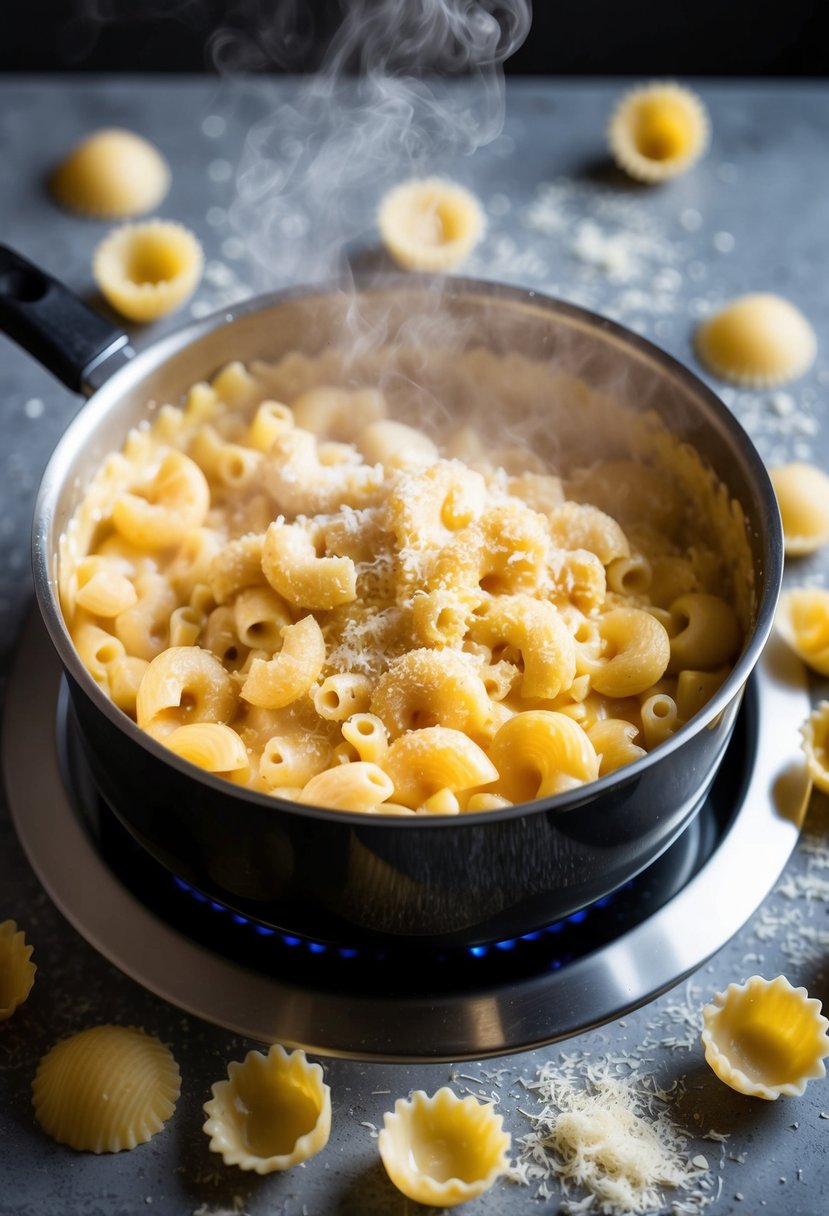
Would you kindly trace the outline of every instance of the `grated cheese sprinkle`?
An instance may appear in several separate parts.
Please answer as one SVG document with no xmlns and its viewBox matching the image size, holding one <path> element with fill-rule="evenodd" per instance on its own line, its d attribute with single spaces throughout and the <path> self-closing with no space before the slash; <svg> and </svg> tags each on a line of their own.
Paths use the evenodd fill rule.
<svg viewBox="0 0 829 1216">
<path fill-rule="evenodd" d="M 519 1140 L 520 1152 L 514 1180 L 535 1184 L 540 1198 L 552 1196 L 551 1182 L 556 1181 L 564 1194 L 561 1210 L 571 1216 L 581 1213 L 642 1213 L 665 1206 L 661 1190 L 667 1187 L 684 1193 L 673 1205 L 675 1212 L 700 1213 L 714 1199 L 712 1178 L 707 1159 L 698 1154 L 691 1159 L 686 1151 L 687 1138 L 671 1119 L 667 1107 L 668 1093 L 652 1083 L 652 1078 L 634 1073 L 624 1078 L 609 1073 L 611 1061 L 585 1066 L 570 1056 L 557 1063 L 550 1061 L 539 1070 L 536 1081 L 524 1081 L 526 1088 L 535 1093 L 542 1105 L 539 1112 L 521 1111 L 530 1121 L 533 1129 Z M 574 1190 L 588 1193 L 574 1196 Z"/>
</svg>

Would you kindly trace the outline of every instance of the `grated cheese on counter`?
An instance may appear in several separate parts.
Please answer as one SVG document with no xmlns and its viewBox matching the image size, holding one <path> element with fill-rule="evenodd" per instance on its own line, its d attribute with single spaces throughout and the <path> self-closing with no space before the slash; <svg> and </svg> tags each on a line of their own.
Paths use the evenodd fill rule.
<svg viewBox="0 0 829 1216">
<path fill-rule="evenodd" d="M 521 1111 L 530 1121 L 533 1130 L 519 1139 L 520 1153 L 514 1178 L 536 1187 L 539 1199 L 554 1195 L 553 1183 L 563 1191 L 562 1211 L 572 1216 L 578 1213 L 643 1213 L 664 1207 L 664 1187 L 684 1193 L 673 1203 L 673 1211 L 700 1214 L 715 1197 L 712 1177 L 706 1157 L 686 1153 L 687 1137 L 668 1115 L 668 1101 L 682 1093 L 678 1082 L 670 1094 L 656 1086 L 651 1077 L 634 1074 L 623 1078 L 610 1074 L 611 1061 L 583 1066 L 572 1056 L 562 1056 L 562 1063 L 548 1062 L 539 1070 L 536 1080 L 523 1082 L 542 1104 L 537 1112 Z"/>
</svg>

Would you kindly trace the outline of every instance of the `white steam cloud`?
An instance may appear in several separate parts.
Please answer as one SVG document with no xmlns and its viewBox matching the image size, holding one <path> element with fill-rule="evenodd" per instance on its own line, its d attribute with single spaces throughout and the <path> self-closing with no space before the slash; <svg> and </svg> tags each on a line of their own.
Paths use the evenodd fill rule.
<svg viewBox="0 0 829 1216">
<path fill-rule="evenodd" d="M 377 202 L 391 183 L 415 175 L 462 176 L 457 162 L 493 140 L 502 130 L 504 114 L 503 63 L 526 39 L 531 19 L 531 0 L 345 0 L 346 12 L 317 73 L 294 81 L 292 95 L 251 127 L 240 159 L 231 221 L 248 248 L 264 286 L 316 281 L 343 269 L 349 252 L 373 234 Z M 288 51 L 306 49 L 311 32 L 302 19 L 303 5 L 291 1 L 280 9 L 278 22 L 258 31 L 257 55 L 271 54 L 285 68 Z M 213 37 L 212 52 L 221 71 L 250 65 L 251 44 L 226 29 Z"/>
</svg>

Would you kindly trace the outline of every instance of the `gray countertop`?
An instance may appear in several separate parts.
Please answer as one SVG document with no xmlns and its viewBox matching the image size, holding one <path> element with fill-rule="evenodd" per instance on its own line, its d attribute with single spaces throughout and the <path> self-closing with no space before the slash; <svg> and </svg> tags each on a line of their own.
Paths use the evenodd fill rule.
<svg viewBox="0 0 829 1216">
<path fill-rule="evenodd" d="M 33 943 L 39 971 L 30 998 L 0 1030 L 0 1214 L 58 1213 L 259 1214 L 387 1216 L 420 1210 L 393 1189 L 379 1162 L 374 1131 L 397 1096 L 451 1082 L 459 1092 L 495 1093 L 513 1136 L 525 1134 L 536 1099 L 524 1087 L 548 1061 L 572 1070 L 586 1059 L 627 1059 L 665 1089 L 679 1083 L 670 1116 L 710 1167 L 706 1182 L 712 1216 L 786 1211 L 787 1216 L 820 1216 L 829 1190 L 829 1081 L 812 1082 L 803 1097 L 762 1104 L 723 1087 L 705 1065 L 698 1037 L 698 1011 L 714 992 L 753 973 L 783 974 L 826 1003 L 829 996 L 829 882 L 829 802 L 816 794 L 799 847 L 776 888 L 740 933 L 687 983 L 621 1020 L 557 1046 L 479 1064 L 406 1066 L 324 1061 L 333 1096 L 333 1129 L 329 1148 L 302 1168 L 261 1179 L 226 1168 L 207 1149 L 200 1108 L 228 1064 L 255 1045 L 168 1007 L 103 960 L 62 918 L 40 887 L 18 845 L 4 800 L 0 807 L 0 920 L 13 916 Z M 660 189 L 631 184 L 607 162 L 604 133 L 610 109 L 625 84 L 516 81 L 509 86 L 503 132 L 472 156 L 453 160 L 464 132 L 442 140 L 434 164 L 472 186 L 488 212 L 487 236 L 464 270 L 473 275 L 528 286 L 602 311 L 647 336 L 701 374 L 690 344 L 694 324 L 711 306 L 747 290 L 775 290 L 799 304 L 817 330 L 821 347 L 817 363 L 803 379 L 779 392 L 746 392 L 710 382 L 746 426 L 768 463 L 801 458 L 829 466 L 829 224 L 829 90 L 818 84 L 705 82 L 698 87 L 712 121 L 712 149 L 689 174 Z M 300 162 L 301 173 L 276 206 L 267 192 L 258 208 L 239 202 L 237 173 L 255 147 L 287 156 L 307 85 L 287 79 L 242 86 L 197 79 L 126 78 L 22 79 L 0 81 L 0 232 L 3 240 L 94 301 L 89 259 L 107 227 L 57 210 L 43 186 L 48 170 L 85 132 L 120 124 L 142 132 L 159 146 L 173 165 L 173 186 L 159 213 L 191 226 L 205 246 L 206 272 L 195 299 L 178 314 L 132 335 L 140 346 L 182 323 L 264 288 L 299 279 L 312 251 L 331 251 L 315 234 L 333 200 L 308 193 L 321 164 Z M 32 1115 L 29 1086 L 40 1057 L 58 1038 L 105 1020 L 140 1025 L 170 1044 L 183 1070 L 183 1090 L 175 1117 L 160 1135 L 132 1152 L 96 1158 L 56 1145 L 41 1132 Z M 80 403 L 6 339 L 0 339 L 0 669 L 5 690 L 19 628 L 30 610 L 29 529 L 36 487 L 49 453 Z M 376 173 L 344 173 L 339 185 L 351 223 L 342 234 L 354 262 L 376 259 L 373 207 L 396 166 L 383 163 Z M 560 1189 L 503 1183 L 468 1207 L 470 1212 L 557 1211 Z M 827 564 L 820 555 L 786 571 L 789 583 L 825 583 Z"/>
</svg>

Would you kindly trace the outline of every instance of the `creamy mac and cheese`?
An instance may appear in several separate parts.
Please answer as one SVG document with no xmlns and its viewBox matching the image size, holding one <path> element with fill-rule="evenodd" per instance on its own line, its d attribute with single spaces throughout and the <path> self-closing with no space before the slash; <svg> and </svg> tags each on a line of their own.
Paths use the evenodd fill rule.
<svg viewBox="0 0 829 1216">
<path fill-rule="evenodd" d="M 721 595 L 723 562 L 704 544 L 680 540 L 683 499 L 651 465 L 618 459 L 553 474 L 529 450 L 488 450 L 469 425 L 440 438 L 388 416 L 385 395 L 373 386 L 314 385 L 275 400 L 267 364 L 249 370 L 233 363 L 208 384 L 195 384 L 181 408 L 165 405 L 101 466 L 62 541 L 60 581 L 63 610 L 75 646 L 94 680 L 138 725 L 180 757 L 250 788 L 299 803 L 381 814 L 458 814 L 526 802 L 573 789 L 642 756 L 695 714 L 723 681 L 742 646 L 744 619 Z M 711 498 L 730 519 L 734 505 L 712 488 Z"/>
</svg>

